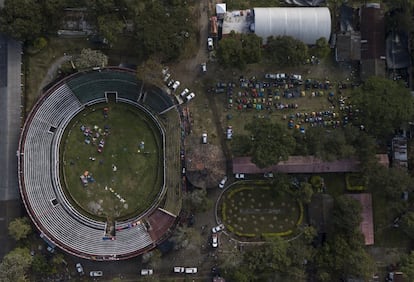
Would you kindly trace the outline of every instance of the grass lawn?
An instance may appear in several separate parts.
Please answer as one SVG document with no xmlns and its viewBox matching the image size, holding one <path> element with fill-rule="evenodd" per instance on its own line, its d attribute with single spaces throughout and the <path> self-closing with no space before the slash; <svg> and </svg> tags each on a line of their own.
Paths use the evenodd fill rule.
<svg viewBox="0 0 414 282">
<path fill-rule="evenodd" d="M 75 202 L 86 212 L 98 217 L 122 218 L 141 213 L 151 205 L 161 188 L 162 182 L 162 164 L 161 135 L 154 124 L 145 114 L 133 107 L 125 104 L 101 104 L 79 114 L 68 127 L 61 149 L 63 156 L 63 171 L 67 190 Z M 99 132 L 99 137 L 94 141 L 91 137 L 86 137 L 80 126 L 84 126 L 93 131 L 93 135 Z M 95 181 L 83 186 L 80 176 L 85 174 L 87 170 Z M 108 117 L 104 119 L 103 110 L 105 106 L 109 108 Z M 101 140 L 105 142 L 101 153 L 98 152 L 98 147 Z M 109 127 L 109 134 L 104 135 L 105 127 Z M 140 141 L 144 141 L 144 148 L 140 148 Z M 86 139 L 90 140 L 90 144 L 85 143 Z"/>
<path fill-rule="evenodd" d="M 228 230 L 233 232 L 238 235 L 244 234 L 248 237 L 258 237 L 264 233 L 277 233 L 286 232 L 295 228 L 300 216 L 301 210 L 298 202 L 287 193 L 270 187 L 265 184 L 249 183 L 248 182 L 238 184 L 229 189 L 223 196 L 221 209 L 222 219 Z"/>
<path fill-rule="evenodd" d="M 91 48 L 89 41 L 85 38 L 64 38 L 52 37 L 48 39 L 48 45 L 46 48 L 35 54 L 26 54 L 25 61 L 25 112 L 29 112 L 41 93 L 40 92 L 41 83 L 46 75 L 51 64 L 65 53 L 70 54 L 78 54 L 84 48 Z"/>
</svg>

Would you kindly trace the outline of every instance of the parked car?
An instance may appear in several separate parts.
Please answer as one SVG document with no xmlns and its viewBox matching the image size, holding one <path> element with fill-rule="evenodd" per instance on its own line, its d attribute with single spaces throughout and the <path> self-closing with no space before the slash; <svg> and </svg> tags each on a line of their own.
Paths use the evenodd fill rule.
<svg viewBox="0 0 414 282">
<path fill-rule="evenodd" d="M 218 246 L 218 235 L 217 233 L 213 233 L 212 236 L 212 246 L 213 248 L 217 248 Z"/>
<path fill-rule="evenodd" d="M 164 77 L 163 81 L 166 82 L 170 79 L 171 75 L 170 73 L 166 73 Z"/>
<path fill-rule="evenodd" d="M 206 62 L 203 63 L 199 66 L 201 66 L 201 70 L 203 73 L 207 72 Z"/>
<path fill-rule="evenodd" d="M 165 76 L 168 72 L 169 68 L 168 67 L 164 67 L 162 70 L 162 75 L 164 75 Z"/>
<path fill-rule="evenodd" d="M 231 140 L 232 138 L 233 133 L 232 126 L 229 125 L 227 128 L 226 132 L 226 136 L 227 140 Z"/>
<path fill-rule="evenodd" d="M 172 78 L 167 84 L 167 87 L 171 87 L 175 82 Z"/>
<path fill-rule="evenodd" d="M 207 144 L 207 133 L 203 133 L 202 136 L 202 142 L 203 144 Z"/>
<path fill-rule="evenodd" d="M 76 269 L 77 271 L 80 275 L 84 275 L 83 265 L 82 267 L 81 263 L 77 263 L 76 265 Z"/>
<path fill-rule="evenodd" d="M 224 224 L 220 224 L 212 228 L 212 232 L 213 234 L 221 231 L 224 230 L 225 227 Z"/>
<path fill-rule="evenodd" d="M 180 266 L 175 266 L 174 269 L 174 273 L 184 273 L 185 272 L 185 268 Z"/>
<path fill-rule="evenodd" d="M 268 173 L 264 173 L 264 177 L 267 178 L 273 178 L 274 176 L 275 175 L 271 172 L 266 172 Z"/>
<path fill-rule="evenodd" d="M 237 173 L 236 175 L 235 173 L 235 178 L 238 179 L 245 179 L 245 174 L 241 173 Z"/>
<path fill-rule="evenodd" d="M 186 267 L 185 269 L 185 273 L 190 274 L 198 273 L 197 272 L 197 268 L 195 267 Z"/>
<path fill-rule="evenodd" d="M 172 86 L 172 90 L 174 91 L 178 90 L 177 89 L 180 85 L 180 81 L 177 80 L 177 82 L 176 80 Z"/>
<path fill-rule="evenodd" d="M 153 269 L 141 269 L 141 274 L 142 276 L 146 276 L 153 275 Z"/>
<path fill-rule="evenodd" d="M 277 78 L 277 74 L 267 73 L 266 75 L 265 73 L 265 78 L 268 79 L 276 79 Z"/>
<path fill-rule="evenodd" d="M 220 182 L 218 186 L 219 186 L 219 188 L 223 189 L 225 185 L 225 184 L 227 181 L 228 177 L 226 175 Z"/>
<path fill-rule="evenodd" d="M 189 101 L 195 97 L 195 93 L 191 92 L 186 98 L 188 102 Z"/>
<path fill-rule="evenodd" d="M 213 38 L 210 38 L 210 36 L 207 40 L 207 46 L 209 51 L 212 51 L 214 48 Z"/>
<path fill-rule="evenodd" d="M 184 98 L 186 95 L 187 97 L 188 92 L 189 94 L 189 89 L 186 88 L 181 92 L 180 96 Z"/>
<path fill-rule="evenodd" d="M 103 271 L 90 271 L 90 277 L 102 277 L 103 275 Z"/>
</svg>

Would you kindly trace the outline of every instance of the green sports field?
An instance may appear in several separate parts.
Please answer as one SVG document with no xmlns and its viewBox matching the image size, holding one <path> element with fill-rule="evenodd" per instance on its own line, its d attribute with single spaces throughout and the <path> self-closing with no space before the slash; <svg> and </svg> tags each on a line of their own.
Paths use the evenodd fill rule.
<svg viewBox="0 0 414 282">
<path fill-rule="evenodd" d="M 83 212 L 95 218 L 108 219 L 122 219 L 139 214 L 147 209 L 154 201 L 161 188 L 163 179 L 161 134 L 151 119 L 144 113 L 130 105 L 117 103 L 95 105 L 77 115 L 70 123 L 63 137 L 60 151 L 63 164 L 61 172 L 65 190 L 76 206 L 80 207 Z"/>
<path fill-rule="evenodd" d="M 302 219 L 303 213 L 301 206 L 290 194 L 286 192 L 262 183 L 248 182 L 242 182 L 234 185 L 223 194 L 221 204 L 221 218 L 227 229 L 237 235 L 243 237 L 259 238 L 262 236 L 277 236 L 290 235 L 295 229 Z"/>
</svg>

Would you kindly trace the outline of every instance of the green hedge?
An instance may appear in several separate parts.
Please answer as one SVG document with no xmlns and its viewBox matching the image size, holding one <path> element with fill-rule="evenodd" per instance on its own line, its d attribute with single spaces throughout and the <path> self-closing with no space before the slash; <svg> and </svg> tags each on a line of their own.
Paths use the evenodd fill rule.
<svg viewBox="0 0 414 282">
<path fill-rule="evenodd" d="M 354 174 L 346 174 L 345 178 L 346 184 L 346 189 L 349 191 L 363 191 L 365 190 L 365 186 L 363 185 L 353 185 L 353 183 L 351 183 L 351 177 L 356 177 L 356 175 Z"/>
</svg>

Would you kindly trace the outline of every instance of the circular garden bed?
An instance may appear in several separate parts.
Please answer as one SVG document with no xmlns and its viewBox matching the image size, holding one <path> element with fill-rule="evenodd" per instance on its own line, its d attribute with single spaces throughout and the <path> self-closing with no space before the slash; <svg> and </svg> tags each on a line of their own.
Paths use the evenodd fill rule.
<svg viewBox="0 0 414 282">
<path fill-rule="evenodd" d="M 302 222 L 303 216 L 303 209 L 302 204 L 295 199 L 289 192 L 277 189 L 277 187 L 272 187 L 266 183 L 250 182 L 242 182 L 234 185 L 222 194 L 222 198 L 220 199 L 218 216 L 221 216 L 221 220 L 225 225 L 227 230 L 240 237 L 254 238 L 258 239 L 275 236 L 286 236 L 292 234 L 298 225 Z"/>
</svg>

